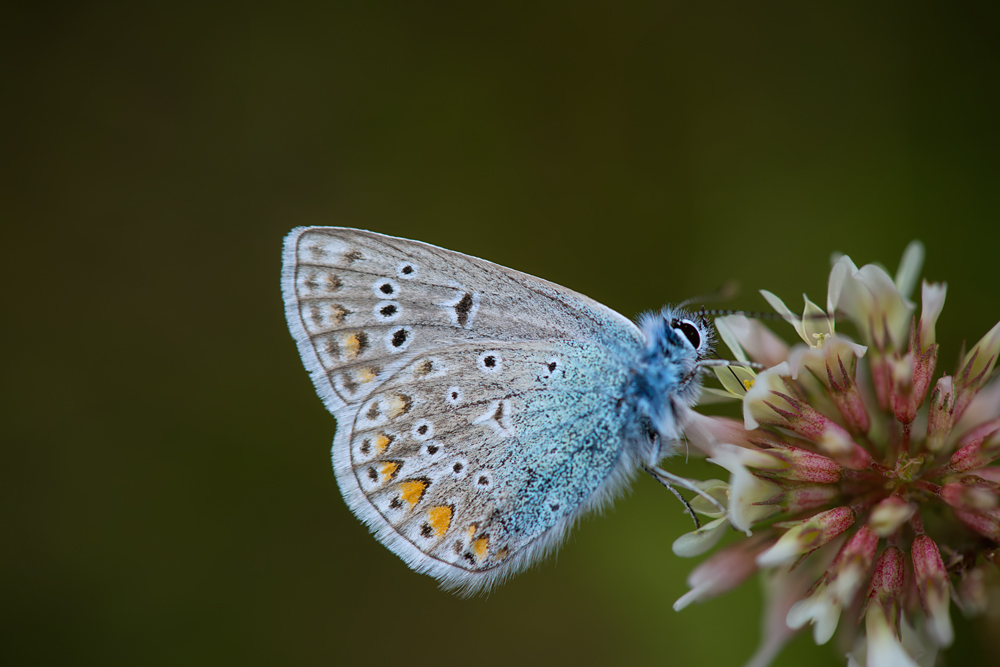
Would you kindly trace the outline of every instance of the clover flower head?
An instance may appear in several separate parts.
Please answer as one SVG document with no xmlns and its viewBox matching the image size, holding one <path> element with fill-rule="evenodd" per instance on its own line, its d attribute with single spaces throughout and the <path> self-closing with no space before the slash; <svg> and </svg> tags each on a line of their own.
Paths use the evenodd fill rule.
<svg viewBox="0 0 1000 667">
<path fill-rule="evenodd" d="M 950 610 L 952 600 L 967 616 L 984 613 L 989 591 L 1000 579 L 1000 381 L 994 372 L 1000 349 L 1000 322 L 962 354 L 955 370 L 937 375 L 939 345 L 934 332 L 948 292 L 945 284 L 922 282 L 919 314 L 911 296 L 917 285 L 925 250 L 914 242 L 906 250 L 895 277 L 874 263 L 858 268 L 847 255 L 833 258 L 825 311 L 807 298 L 800 317 L 771 292 L 761 292 L 775 310 L 791 323 L 802 342 L 789 348 L 758 321 L 730 315 L 717 320 L 718 333 L 739 361 L 753 361 L 767 368 L 759 373 L 747 367 L 714 368 L 723 387 L 713 393 L 737 398 L 742 404 L 742 420 L 693 414 L 686 427 L 689 440 L 729 473 L 729 481 L 713 480 L 701 488 L 728 505 L 725 515 L 703 502 L 693 508 L 713 518 L 710 524 L 677 540 L 673 550 L 683 556 L 699 555 L 713 549 L 729 525 L 747 536 L 714 554 L 691 573 L 691 591 L 676 602 L 675 609 L 722 594 L 760 570 L 783 589 L 769 593 L 768 629 L 752 665 L 766 665 L 793 631 L 811 626 L 816 644 L 824 644 L 840 631 L 851 650 L 847 664 L 875 666 L 925 664 L 954 641 Z M 843 322 L 852 325 L 860 344 L 841 332 Z"/>
</svg>

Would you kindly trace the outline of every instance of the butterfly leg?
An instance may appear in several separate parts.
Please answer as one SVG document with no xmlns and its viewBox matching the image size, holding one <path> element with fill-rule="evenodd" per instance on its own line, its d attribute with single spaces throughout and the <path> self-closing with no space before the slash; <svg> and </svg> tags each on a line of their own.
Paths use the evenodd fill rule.
<svg viewBox="0 0 1000 667">
<path fill-rule="evenodd" d="M 695 523 L 696 529 L 700 527 L 700 522 L 689 503 L 679 492 L 674 485 L 680 486 L 697 494 L 706 500 L 719 510 L 723 515 L 727 515 L 726 508 L 716 499 L 685 478 L 670 473 L 658 467 L 644 466 L 643 469 L 674 494 L 680 500 Z"/>
</svg>

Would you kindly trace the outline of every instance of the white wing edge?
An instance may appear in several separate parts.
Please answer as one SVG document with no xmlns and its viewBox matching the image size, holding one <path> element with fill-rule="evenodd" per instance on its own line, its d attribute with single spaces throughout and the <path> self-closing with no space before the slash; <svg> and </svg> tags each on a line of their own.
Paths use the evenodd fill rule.
<svg viewBox="0 0 1000 667">
<path fill-rule="evenodd" d="M 282 257 L 281 286 L 287 324 L 295 341 L 303 363 L 306 368 L 318 394 L 326 407 L 332 413 L 346 407 L 346 403 L 337 395 L 322 364 L 319 359 L 303 323 L 296 291 L 297 246 L 299 237 L 314 227 L 296 227 L 285 237 Z"/>
<path fill-rule="evenodd" d="M 400 534 L 377 510 L 362 492 L 350 459 L 350 443 L 351 431 L 346 423 L 355 416 L 344 413 L 337 416 L 338 422 L 332 449 L 332 460 L 339 488 L 346 503 L 383 545 L 403 560 L 405 564 L 416 572 L 434 577 L 439 581 L 442 588 L 466 597 L 490 590 L 534 563 L 541 561 L 556 550 L 580 518 L 594 510 L 601 511 L 625 490 L 634 477 L 637 466 L 628 456 L 624 447 L 611 473 L 589 500 L 538 538 L 528 547 L 509 560 L 487 571 L 472 572 L 427 555 Z"/>
</svg>

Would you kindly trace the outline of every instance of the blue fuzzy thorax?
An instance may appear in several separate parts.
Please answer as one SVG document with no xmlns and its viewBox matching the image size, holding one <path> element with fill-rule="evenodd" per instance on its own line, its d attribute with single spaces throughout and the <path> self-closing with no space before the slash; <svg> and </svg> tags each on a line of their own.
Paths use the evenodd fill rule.
<svg viewBox="0 0 1000 667">
<path fill-rule="evenodd" d="M 656 465 L 664 455 L 671 454 L 683 432 L 679 413 L 682 408 L 692 406 L 700 396 L 702 371 L 697 362 L 712 353 L 714 342 L 714 332 L 710 324 L 697 314 L 667 306 L 658 312 L 646 313 L 639 318 L 639 325 L 645 337 L 645 346 L 634 362 L 628 391 L 629 405 L 634 406 L 631 440 L 639 450 L 635 452 L 645 463 Z M 698 334 L 699 344 L 696 348 L 687 336 L 675 326 L 675 322 L 684 320 L 693 324 Z"/>
</svg>

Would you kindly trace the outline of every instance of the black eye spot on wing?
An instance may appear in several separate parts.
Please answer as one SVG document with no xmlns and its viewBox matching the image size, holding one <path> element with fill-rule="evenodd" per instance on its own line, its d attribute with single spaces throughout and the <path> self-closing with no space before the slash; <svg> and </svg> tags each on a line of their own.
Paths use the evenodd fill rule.
<svg viewBox="0 0 1000 667">
<path fill-rule="evenodd" d="M 408 332 L 404 329 L 398 329 L 393 335 L 391 342 L 392 345 L 397 348 L 402 347 L 406 342 L 408 336 Z"/>
<path fill-rule="evenodd" d="M 386 295 L 391 295 L 394 291 L 392 284 L 387 282 L 382 284 L 379 288 L 379 291 Z"/>
<path fill-rule="evenodd" d="M 488 356 L 484 358 L 483 363 L 487 368 L 494 368 L 496 365 L 496 360 L 494 356 Z"/>
<path fill-rule="evenodd" d="M 385 306 L 380 309 L 380 313 L 385 317 L 390 317 L 397 312 L 397 308 L 394 304 L 390 304 Z"/>
</svg>

